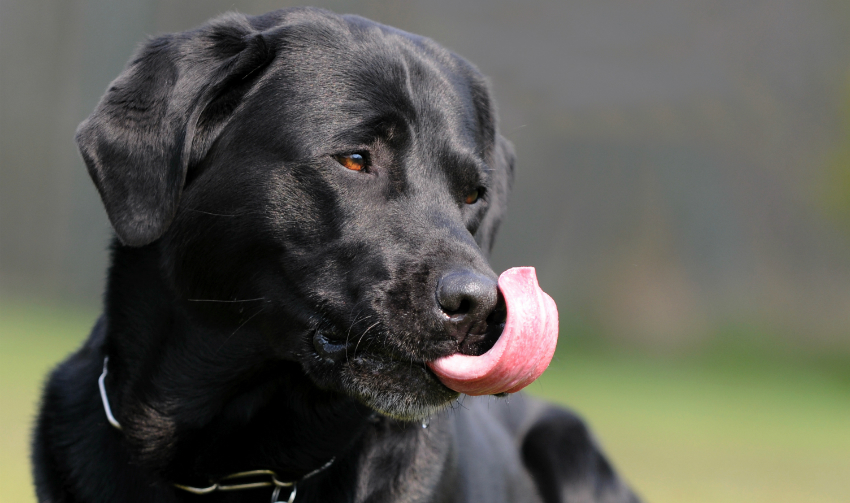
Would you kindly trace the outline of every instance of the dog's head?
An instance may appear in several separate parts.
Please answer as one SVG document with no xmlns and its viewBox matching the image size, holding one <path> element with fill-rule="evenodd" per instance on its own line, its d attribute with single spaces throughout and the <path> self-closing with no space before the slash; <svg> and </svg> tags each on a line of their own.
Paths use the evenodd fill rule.
<svg viewBox="0 0 850 503">
<path fill-rule="evenodd" d="M 512 177 L 513 149 L 498 133 L 493 102 L 485 79 L 471 64 L 429 40 L 360 18 L 313 9 L 295 9 L 254 17 L 227 15 L 196 30 L 152 39 L 138 52 L 79 130 L 76 138 L 119 240 L 126 246 L 157 246 L 165 276 L 177 299 L 256 300 L 252 302 L 185 304 L 200 316 L 266 334 L 274 357 L 298 361 L 317 386 L 350 395 L 389 415 L 407 418 L 422 416 L 449 402 L 457 394 L 441 384 L 424 363 L 457 352 L 479 354 L 497 339 L 504 311 L 487 257 L 507 202 Z"/>
</svg>

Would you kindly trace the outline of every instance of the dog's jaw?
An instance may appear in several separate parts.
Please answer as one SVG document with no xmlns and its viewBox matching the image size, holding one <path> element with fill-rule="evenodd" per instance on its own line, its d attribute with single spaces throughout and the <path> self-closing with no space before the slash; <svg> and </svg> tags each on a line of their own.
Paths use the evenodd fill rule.
<svg viewBox="0 0 850 503">
<path fill-rule="evenodd" d="M 406 358 L 395 351 L 367 351 L 358 347 L 357 342 L 336 341 L 328 337 L 323 330 L 317 329 L 311 338 L 313 355 L 309 358 L 302 359 L 305 371 L 320 387 L 338 391 L 354 398 L 379 413 L 398 420 L 414 421 L 426 418 L 448 407 L 459 394 L 442 384 L 424 362 L 412 356 Z"/>
</svg>

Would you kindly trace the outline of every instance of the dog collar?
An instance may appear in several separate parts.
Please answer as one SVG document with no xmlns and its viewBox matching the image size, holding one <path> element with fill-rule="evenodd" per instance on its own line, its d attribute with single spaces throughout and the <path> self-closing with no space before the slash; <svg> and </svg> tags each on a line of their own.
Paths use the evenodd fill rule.
<svg viewBox="0 0 850 503">
<path fill-rule="evenodd" d="M 293 503 L 295 499 L 297 490 L 297 484 L 323 471 L 332 465 L 335 460 L 335 456 L 322 466 L 295 481 L 280 481 L 276 473 L 271 470 L 256 470 L 233 473 L 212 481 L 211 485 L 206 487 L 196 487 L 172 483 L 173 487 L 198 495 L 210 494 L 216 491 L 234 491 L 268 487 L 274 487 L 271 503 L 283 503 L 278 500 L 282 488 L 292 488 L 286 503 Z M 104 382 L 108 372 L 108 355 L 104 358 L 103 371 L 98 380 L 98 385 L 105 415 L 109 423 L 119 431 L 123 431 L 122 426 L 113 415 Z M 268 480 L 258 480 L 251 482 L 238 482 L 239 480 L 263 478 L 268 476 Z"/>
</svg>

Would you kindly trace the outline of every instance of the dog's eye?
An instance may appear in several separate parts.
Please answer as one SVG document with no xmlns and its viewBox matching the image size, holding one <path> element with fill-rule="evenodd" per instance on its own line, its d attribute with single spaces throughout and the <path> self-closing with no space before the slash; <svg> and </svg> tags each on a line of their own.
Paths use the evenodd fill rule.
<svg viewBox="0 0 850 503">
<path fill-rule="evenodd" d="M 465 198 L 465 203 L 468 204 L 473 204 L 479 199 L 481 192 L 481 190 L 482 189 L 478 188 L 468 193 Z"/>
<path fill-rule="evenodd" d="M 357 153 L 350 154 L 333 156 L 341 165 L 348 169 L 355 171 L 360 171 L 367 167 L 367 159 L 363 154 Z"/>
</svg>

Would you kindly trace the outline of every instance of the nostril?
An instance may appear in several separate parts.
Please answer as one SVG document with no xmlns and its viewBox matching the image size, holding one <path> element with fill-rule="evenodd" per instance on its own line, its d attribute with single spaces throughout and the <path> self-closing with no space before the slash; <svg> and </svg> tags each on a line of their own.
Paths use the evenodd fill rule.
<svg viewBox="0 0 850 503">
<path fill-rule="evenodd" d="M 446 313 L 453 317 L 461 316 L 468 313 L 471 307 L 471 302 L 465 298 L 461 300 L 461 301 L 456 310 L 451 311 Z"/>
<path fill-rule="evenodd" d="M 437 286 L 437 301 L 442 311 L 454 321 L 467 321 L 471 323 L 482 321 L 491 313 L 497 302 L 498 296 L 498 289 L 496 281 L 489 277 L 470 271 L 454 271 L 441 278 Z"/>
</svg>

